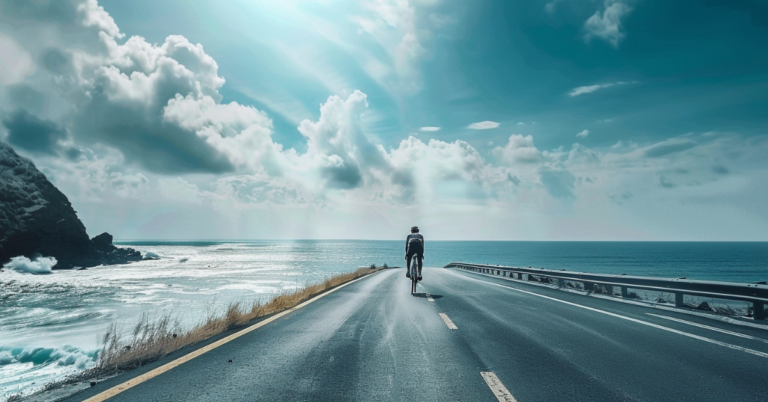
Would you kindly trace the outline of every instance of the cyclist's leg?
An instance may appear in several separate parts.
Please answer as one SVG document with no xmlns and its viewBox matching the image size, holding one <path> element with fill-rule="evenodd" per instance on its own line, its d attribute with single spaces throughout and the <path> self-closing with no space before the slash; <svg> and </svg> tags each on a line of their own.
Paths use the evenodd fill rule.
<svg viewBox="0 0 768 402">
<path fill-rule="evenodd" d="M 407 254 L 406 257 L 406 277 L 410 278 L 411 262 L 413 255 L 411 254 Z"/>
<path fill-rule="evenodd" d="M 418 274 L 418 278 L 421 279 L 422 277 L 422 271 L 423 259 L 423 255 L 421 254 L 419 254 L 415 257 L 417 258 Z"/>
</svg>

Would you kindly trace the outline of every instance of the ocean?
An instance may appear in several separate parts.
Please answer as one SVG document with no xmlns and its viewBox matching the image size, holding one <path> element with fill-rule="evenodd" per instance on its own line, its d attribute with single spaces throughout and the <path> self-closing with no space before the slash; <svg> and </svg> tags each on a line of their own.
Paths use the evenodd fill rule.
<svg viewBox="0 0 768 402">
<path fill-rule="evenodd" d="M 363 266 L 386 264 L 391 267 L 404 265 L 404 241 L 299 240 L 295 241 L 123 241 L 116 244 L 132 247 L 159 258 L 125 265 L 103 266 L 80 271 L 48 271 L 46 267 L 5 269 L 0 274 L 0 402 L 15 393 L 29 393 L 50 382 L 93 366 L 97 358 L 101 339 L 112 322 L 128 331 L 144 314 L 154 317 L 171 314 L 186 326 L 193 325 L 209 314 L 221 312 L 229 303 L 239 301 L 248 304 L 256 300 L 269 300 L 280 292 L 297 288 Z M 590 272 L 742 282 L 768 281 L 768 242 L 526 242 L 504 241 L 431 241 L 426 239 L 425 266 L 442 266 L 454 261 L 520 266 Z"/>
</svg>

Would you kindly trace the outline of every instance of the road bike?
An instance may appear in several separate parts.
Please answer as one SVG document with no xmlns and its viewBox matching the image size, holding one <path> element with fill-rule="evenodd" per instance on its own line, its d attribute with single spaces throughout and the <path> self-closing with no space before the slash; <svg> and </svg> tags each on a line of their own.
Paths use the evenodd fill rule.
<svg viewBox="0 0 768 402">
<path fill-rule="evenodd" d="M 418 256 L 413 256 L 411 263 L 411 267 L 409 268 L 410 272 L 411 286 L 411 295 L 415 295 L 416 291 L 418 279 Z"/>
</svg>

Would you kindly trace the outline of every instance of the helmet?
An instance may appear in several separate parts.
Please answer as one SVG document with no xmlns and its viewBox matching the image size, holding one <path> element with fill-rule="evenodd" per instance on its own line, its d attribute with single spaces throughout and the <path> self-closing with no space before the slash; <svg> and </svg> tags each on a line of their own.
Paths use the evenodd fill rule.
<svg viewBox="0 0 768 402">
<path fill-rule="evenodd" d="M 419 230 L 418 226 L 414 226 L 410 228 L 412 233 L 416 233 L 420 231 Z"/>
</svg>

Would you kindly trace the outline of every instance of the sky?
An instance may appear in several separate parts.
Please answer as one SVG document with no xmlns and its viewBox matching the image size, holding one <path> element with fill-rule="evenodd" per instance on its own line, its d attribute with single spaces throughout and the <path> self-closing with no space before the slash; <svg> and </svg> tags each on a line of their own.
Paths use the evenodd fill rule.
<svg viewBox="0 0 768 402">
<path fill-rule="evenodd" d="M 36 164 L 69 198 L 92 236 L 107 230 L 119 239 L 400 239 L 416 224 L 429 240 L 751 240 L 768 241 L 768 4 L 758 0 L 548 0 L 544 1 L 458 0 L 234 0 L 228 1 L 0 0 L 0 138 Z"/>
</svg>

